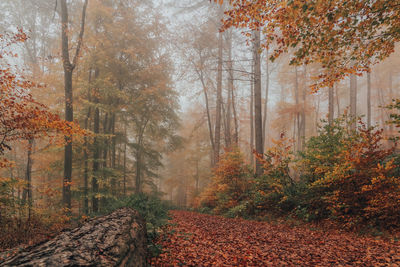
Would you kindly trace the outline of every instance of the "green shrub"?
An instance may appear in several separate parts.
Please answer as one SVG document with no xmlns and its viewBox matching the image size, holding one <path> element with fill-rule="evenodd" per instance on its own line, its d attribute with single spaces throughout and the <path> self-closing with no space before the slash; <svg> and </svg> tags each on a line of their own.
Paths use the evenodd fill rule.
<svg viewBox="0 0 400 267">
<path fill-rule="evenodd" d="M 229 209 L 224 215 L 229 218 L 234 218 L 241 217 L 245 218 L 249 217 L 249 208 L 250 204 L 249 201 L 244 201 L 238 205 Z"/>
</svg>

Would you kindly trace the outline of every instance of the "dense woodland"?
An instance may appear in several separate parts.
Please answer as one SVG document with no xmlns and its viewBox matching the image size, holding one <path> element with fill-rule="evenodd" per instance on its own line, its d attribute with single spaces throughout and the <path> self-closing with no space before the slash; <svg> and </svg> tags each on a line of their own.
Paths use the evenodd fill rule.
<svg viewBox="0 0 400 267">
<path fill-rule="evenodd" d="M 166 215 L 166 205 L 234 218 L 263 219 L 271 217 L 290 218 L 306 222 L 329 222 L 349 230 L 369 229 L 374 232 L 398 232 L 400 221 L 400 157 L 398 146 L 400 119 L 400 56 L 397 48 L 400 35 L 400 2 L 379 0 L 346 1 L 254 0 L 207 1 L 131 0 L 1 0 L 0 5 L 0 122 L 0 231 L 0 250 L 23 244 L 31 244 L 51 237 L 63 229 L 80 223 L 89 217 L 108 213 L 117 208 L 131 205 L 144 212 L 153 234 L 165 222 L 156 216 Z"/>
</svg>

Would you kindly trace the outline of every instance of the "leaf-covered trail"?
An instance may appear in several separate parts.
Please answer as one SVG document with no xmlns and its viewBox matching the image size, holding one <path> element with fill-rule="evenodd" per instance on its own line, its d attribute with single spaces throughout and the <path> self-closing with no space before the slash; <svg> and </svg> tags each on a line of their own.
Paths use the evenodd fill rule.
<svg viewBox="0 0 400 267">
<path fill-rule="evenodd" d="M 304 227 L 293 227 L 286 225 L 274 225 L 264 222 L 251 221 L 240 219 L 229 219 L 218 216 L 214 216 L 184 211 L 172 211 L 171 234 L 158 241 L 164 248 L 163 253 L 157 258 L 152 260 L 152 266 L 341 266 L 400 266 L 400 242 L 390 242 L 333 231 L 314 231 Z"/>
</svg>

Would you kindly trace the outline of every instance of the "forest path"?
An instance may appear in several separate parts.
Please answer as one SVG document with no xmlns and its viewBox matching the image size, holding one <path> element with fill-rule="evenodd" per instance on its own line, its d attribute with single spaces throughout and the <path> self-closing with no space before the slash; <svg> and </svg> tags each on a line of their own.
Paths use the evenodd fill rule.
<svg viewBox="0 0 400 267">
<path fill-rule="evenodd" d="M 294 227 L 283 224 L 274 225 L 266 222 L 259 222 L 240 219 L 232 219 L 184 211 L 171 211 L 171 217 L 170 234 L 158 241 L 163 248 L 163 253 L 157 258 L 152 260 L 153 266 L 400 266 L 400 242 L 377 240 L 367 237 L 362 237 L 349 233 L 343 233 L 333 230 L 329 231 L 313 230 L 309 229 L 305 226 Z"/>
</svg>

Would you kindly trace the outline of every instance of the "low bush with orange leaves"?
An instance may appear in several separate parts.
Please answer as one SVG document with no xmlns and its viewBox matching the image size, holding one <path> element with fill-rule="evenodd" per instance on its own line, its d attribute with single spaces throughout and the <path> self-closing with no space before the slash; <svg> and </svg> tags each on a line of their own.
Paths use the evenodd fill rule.
<svg viewBox="0 0 400 267">
<path fill-rule="evenodd" d="M 242 154 L 238 148 L 233 148 L 233 149 L 224 153 L 221 157 L 214 171 L 214 175 L 211 183 L 200 196 L 197 201 L 198 205 L 212 211 L 217 214 L 223 214 L 235 207 L 244 200 L 248 198 L 248 194 L 251 182 L 249 177 L 250 175 L 249 166 L 246 165 Z"/>
<path fill-rule="evenodd" d="M 307 210 L 312 217 L 318 219 L 331 218 L 340 222 L 349 227 L 353 227 L 365 224 L 388 228 L 400 225 L 400 180 L 396 173 L 397 166 L 393 163 L 396 157 L 393 148 L 384 148 L 382 144 L 383 139 L 382 130 L 373 127 L 367 128 L 360 120 L 355 131 L 351 129 L 351 122 L 345 118 L 337 119 L 334 126 L 326 126 L 319 136 L 311 138 L 307 145 L 307 149 L 302 155 L 301 165 L 303 170 L 303 180 L 307 185 L 303 197 L 302 208 Z M 330 140 L 330 143 L 318 142 L 322 140 Z"/>
</svg>

